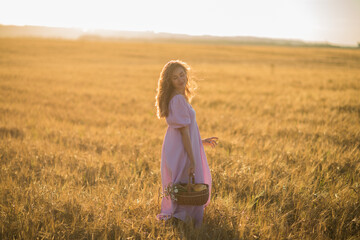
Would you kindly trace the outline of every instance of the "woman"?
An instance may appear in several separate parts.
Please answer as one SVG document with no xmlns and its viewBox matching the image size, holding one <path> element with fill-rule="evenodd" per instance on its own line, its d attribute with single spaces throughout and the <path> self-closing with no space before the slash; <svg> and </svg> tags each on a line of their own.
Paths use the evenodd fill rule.
<svg viewBox="0 0 360 240">
<path fill-rule="evenodd" d="M 194 173 L 195 179 L 195 183 L 203 183 L 208 184 L 211 193 L 211 176 L 203 145 L 215 147 L 217 143 L 217 137 L 213 137 L 201 140 L 199 131 L 195 116 L 195 112 L 190 103 L 193 96 L 193 85 L 189 76 L 190 67 L 184 62 L 177 60 L 172 60 L 167 63 L 162 70 L 158 83 L 156 99 L 157 114 L 158 118 L 165 118 L 168 125 L 167 131 L 163 142 L 161 158 L 161 169 L 162 185 L 163 193 L 168 184 L 185 183 L 189 182 L 189 175 Z M 174 201 L 169 198 L 163 197 L 161 205 L 161 213 L 156 217 L 160 220 L 167 220 L 173 217 L 185 221 L 193 221 L 197 227 L 202 224 L 204 209 L 210 202 L 210 198 L 204 206 L 191 206 L 179 205 Z"/>
</svg>

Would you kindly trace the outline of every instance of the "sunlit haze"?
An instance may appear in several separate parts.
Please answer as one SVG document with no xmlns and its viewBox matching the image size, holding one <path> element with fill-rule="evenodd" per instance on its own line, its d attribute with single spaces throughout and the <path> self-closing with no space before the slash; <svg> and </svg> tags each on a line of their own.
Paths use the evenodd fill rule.
<svg viewBox="0 0 360 240">
<path fill-rule="evenodd" d="M 193 1 L 187 0 L 179 1 L 157 0 L 150 1 L 146 0 L 119 1 L 111 0 L 96 1 L 72 0 L 53 1 L 45 0 L 6 0 L 0 2 L 0 24 L 9 25 L 32 25 L 62 27 L 72 27 L 81 28 L 85 31 L 93 29 L 103 29 L 181 33 L 192 35 L 247 36 L 305 40 L 312 42 L 326 42 L 345 45 L 356 45 L 360 40 L 360 0 L 251 0 L 246 1 L 226 0 L 199 0 Z"/>
</svg>

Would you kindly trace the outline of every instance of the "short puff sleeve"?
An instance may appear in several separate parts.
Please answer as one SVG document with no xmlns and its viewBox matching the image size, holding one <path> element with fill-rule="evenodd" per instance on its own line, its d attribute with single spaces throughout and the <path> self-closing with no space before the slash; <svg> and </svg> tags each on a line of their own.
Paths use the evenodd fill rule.
<svg viewBox="0 0 360 240">
<path fill-rule="evenodd" d="M 191 122 L 190 114 L 189 112 L 189 108 L 185 99 L 182 95 L 176 95 L 170 100 L 169 107 L 169 114 L 167 118 L 166 116 L 166 120 L 169 126 L 173 128 L 181 128 L 186 126 L 190 124 Z"/>
</svg>

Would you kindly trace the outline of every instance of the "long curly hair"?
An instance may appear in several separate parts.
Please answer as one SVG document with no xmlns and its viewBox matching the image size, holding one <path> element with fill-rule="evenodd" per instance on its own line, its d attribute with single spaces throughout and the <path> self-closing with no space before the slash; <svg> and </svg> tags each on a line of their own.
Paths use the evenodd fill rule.
<svg viewBox="0 0 360 240">
<path fill-rule="evenodd" d="M 156 100 L 155 105 L 157 109 L 157 116 L 159 119 L 163 117 L 167 117 L 169 113 L 169 105 L 170 99 L 175 89 L 172 83 L 171 78 L 174 70 L 178 67 L 182 67 L 187 77 L 187 82 L 185 88 L 185 96 L 186 100 L 190 103 L 192 98 L 194 97 L 194 92 L 196 88 L 196 84 L 195 83 L 190 76 L 190 72 L 191 68 L 188 64 L 180 60 L 172 60 L 166 63 L 161 72 L 159 77 L 158 84 L 157 93 L 155 98 Z"/>
</svg>

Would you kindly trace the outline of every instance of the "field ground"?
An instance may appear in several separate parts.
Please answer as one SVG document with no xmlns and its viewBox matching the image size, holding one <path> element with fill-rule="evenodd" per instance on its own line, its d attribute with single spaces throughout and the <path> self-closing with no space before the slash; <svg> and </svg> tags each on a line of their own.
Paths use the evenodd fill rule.
<svg viewBox="0 0 360 240">
<path fill-rule="evenodd" d="M 26 38 L 1 38 L 0 43 L 0 239 L 7 239 L 106 239 L 269 239 L 360 239 L 360 50 L 350 49 L 286 47 L 136 42 L 117 42 L 75 41 Z M 160 210 L 160 164 L 161 146 L 167 125 L 164 120 L 157 120 L 154 104 L 158 77 L 163 65 L 171 59 L 180 59 L 190 64 L 198 84 L 197 94 L 192 104 L 197 114 L 197 120 L 202 137 L 218 136 L 220 140 L 217 149 L 206 149 L 213 180 L 211 203 L 206 210 L 203 227 L 199 229 L 157 222 L 155 216 Z"/>
</svg>

